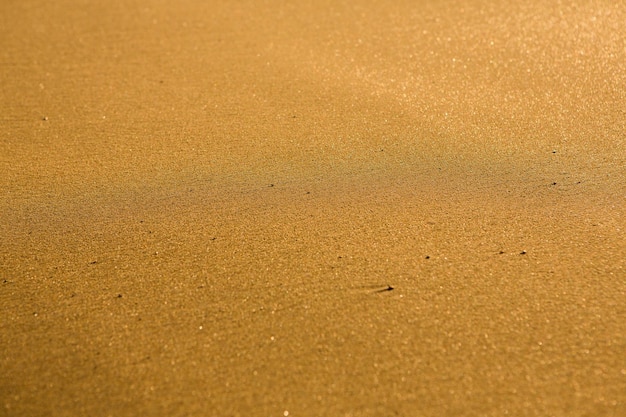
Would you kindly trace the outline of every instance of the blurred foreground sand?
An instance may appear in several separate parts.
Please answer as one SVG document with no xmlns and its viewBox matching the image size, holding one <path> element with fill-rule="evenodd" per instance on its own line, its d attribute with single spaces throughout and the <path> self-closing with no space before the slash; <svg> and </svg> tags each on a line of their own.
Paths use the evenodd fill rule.
<svg viewBox="0 0 626 417">
<path fill-rule="evenodd" d="M 512 6 L 510 2 L 452 1 L 257 2 L 181 1 L 25 1 L 0 5 L 0 341 L 0 416 L 45 415 L 291 416 L 626 415 L 626 94 L 626 6 L 607 1 L 577 2 L 557 7 L 547 0 Z"/>
</svg>

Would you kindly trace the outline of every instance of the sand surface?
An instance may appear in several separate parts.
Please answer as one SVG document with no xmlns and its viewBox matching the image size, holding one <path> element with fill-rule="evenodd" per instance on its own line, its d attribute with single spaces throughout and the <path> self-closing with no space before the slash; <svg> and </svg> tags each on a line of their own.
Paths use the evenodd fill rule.
<svg viewBox="0 0 626 417">
<path fill-rule="evenodd" d="M 626 5 L 614 1 L 531 2 L 489 1 L 237 1 L 165 0 L 60 1 L 8 0 L 0 8 L 0 416 L 626 416 Z"/>
</svg>

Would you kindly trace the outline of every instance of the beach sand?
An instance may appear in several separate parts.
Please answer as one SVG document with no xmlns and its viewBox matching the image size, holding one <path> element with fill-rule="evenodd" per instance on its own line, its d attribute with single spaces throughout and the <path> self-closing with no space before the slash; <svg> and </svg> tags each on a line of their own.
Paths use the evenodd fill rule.
<svg viewBox="0 0 626 417">
<path fill-rule="evenodd" d="M 626 405 L 626 6 L 608 1 L 576 1 L 564 4 L 535 0 L 522 5 L 501 1 L 202 1 L 118 0 L 108 1 L 3 1 L 0 13 L 0 415 L 15 416 L 536 416 L 625 416 Z"/>
</svg>

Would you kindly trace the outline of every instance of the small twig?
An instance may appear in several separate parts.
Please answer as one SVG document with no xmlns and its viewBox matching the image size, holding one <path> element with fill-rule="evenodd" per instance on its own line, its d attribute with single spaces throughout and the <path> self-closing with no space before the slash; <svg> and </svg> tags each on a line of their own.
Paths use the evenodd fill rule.
<svg viewBox="0 0 626 417">
<path fill-rule="evenodd" d="M 374 293 L 380 293 L 388 291 L 390 291 L 394 290 L 394 287 L 393 287 L 389 285 L 388 284 L 386 288 L 374 291 Z"/>
</svg>

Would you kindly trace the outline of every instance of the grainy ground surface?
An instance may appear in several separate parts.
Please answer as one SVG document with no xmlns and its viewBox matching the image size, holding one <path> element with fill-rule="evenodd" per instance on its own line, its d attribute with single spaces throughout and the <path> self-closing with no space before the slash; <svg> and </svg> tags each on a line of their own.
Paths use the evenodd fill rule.
<svg viewBox="0 0 626 417">
<path fill-rule="evenodd" d="M 283 1 L 117 0 L 107 1 L 2 1 L 0 13 L 0 416 L 537 416 L 626 416 L 626 5 L 610 1 L 527 1 Z"/>
</svg>

